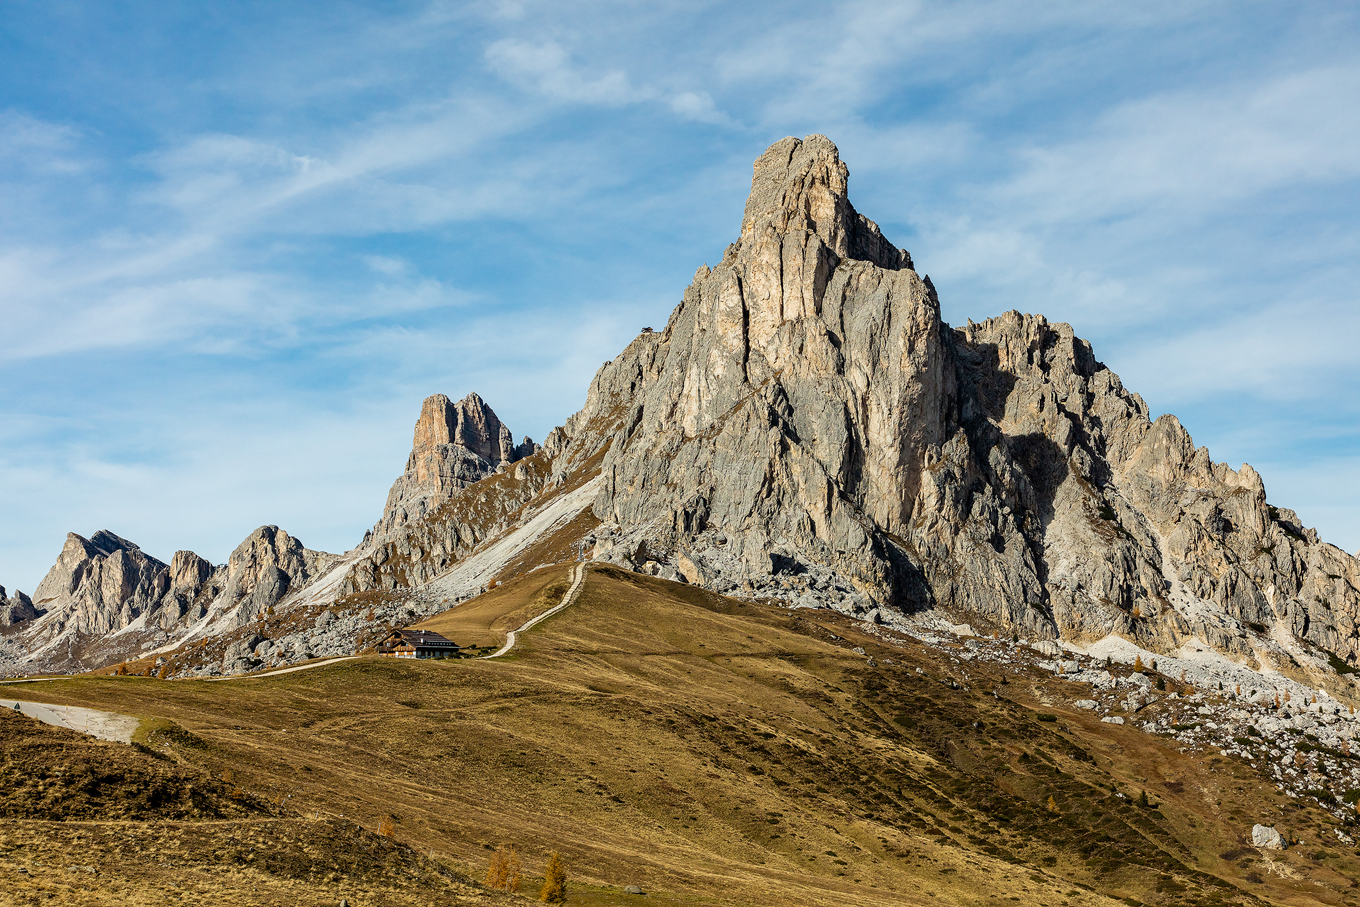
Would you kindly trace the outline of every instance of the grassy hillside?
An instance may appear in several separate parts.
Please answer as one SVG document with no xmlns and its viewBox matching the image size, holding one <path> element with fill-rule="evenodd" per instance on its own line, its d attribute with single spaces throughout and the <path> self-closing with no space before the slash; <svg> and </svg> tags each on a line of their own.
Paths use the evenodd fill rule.
<svg viewBox="0 0 1360 907">
<path fill-rule="evenodd" d="M 214 775 L 156 753 L 169 744 L 197 750 L 208 745 L 167 720 L 148 722 L 146 743 L 133 746 L 103 742 L 5 711 L 0 716 L 0 905 L 60 904 L 64 907 L 227 903 L 235 905 L 333 905 L 346 896 L 353 903 L 403 905 L 494 905 L 507 903 L 507 897 L 487 891 L 413 849 L 334 816 L 301 817 L 281 797 L 268 798 L 239 787 L 230 768 Z"/>
<path fill-rule="evenodd" d="M 370 829 L 389 818 L 398 840 L 478 875 L 497 844 L 517 845 L 529 874 L 540 872 L 549 850 L 566 859 L 575 904 L 638 903 L 619 892 L 630 883 L 649 890 L 648 903 L 699 904 L 1354 904 L 1360 868 L 1354 849 L 1320 845 L 1330 833 L 1323 814 L 1287 802 L 1235 760 L 1179 752 L 1172 742 L 1062 709 L 1053 677 L 956 661 L 951 648 L 889 643 L 860 633 L 841 615 L 761 606 L 606 567 L 594 567 L 576 604 L 527 633 L 511 656 L 492 661 L 405 662 L 365 659 L 282 676 L 215 683 L 101 676 L 11 688 L 15 696 L 83 704 L 172 721 L 184 732 L 153 734 L 147 745 L 166 756 L 308 815 L 341 815 Z M 463 642 L 495 633 L 550 604 L 566 565 L 519 578 L 426 624 Z M 1268 861 L 1245 844 L 1253 821 L 1271 822 L 1308 842 Z"/>
<path fill-rule="evenodd" d="M 462 646 L 499 646 L 504 643 L 507 632 L 559 603 L 570 583 L 570 570 L 565 564 L 538 570 L 515 581 L 503 584 L 450 610 L 414 625 L 420 628 L 438 632 Z"/>
</svg>

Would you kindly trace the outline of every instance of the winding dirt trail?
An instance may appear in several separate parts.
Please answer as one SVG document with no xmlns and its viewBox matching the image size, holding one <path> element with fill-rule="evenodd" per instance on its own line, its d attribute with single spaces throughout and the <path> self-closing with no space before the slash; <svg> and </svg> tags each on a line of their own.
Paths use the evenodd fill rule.
<svg viewBox="0 0 1360 907">
<path fill-rule="evenodd" d="M 270 670 L 262 672 L 206 678 L 195 678 L 215 682 L 249 679 L 259 679 L 322 667 L 358 658 L 362 656 L 343 656 L 331 658 L 307 664 Z"/>
<path fill-rule="evenodd" d="M 505 644 L 497 652 L 483 657 L 486 659 L 497 658 L 510 652 L 516 644 L 518 634 L 527 631 L 540 622 L 561 611 L 574 602 L 579 595 L 580 590 L 583 585 L 586 572 L 586 563 L 582 562 L 576 566 L 573 581 L 559 604 L 527 621 L 515 630 L 509 631 Z"/>
</svg>

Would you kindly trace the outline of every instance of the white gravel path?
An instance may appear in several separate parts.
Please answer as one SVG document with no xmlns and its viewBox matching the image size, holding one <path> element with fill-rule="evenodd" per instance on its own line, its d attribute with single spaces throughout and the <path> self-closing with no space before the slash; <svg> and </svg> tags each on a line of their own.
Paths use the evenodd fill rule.
<svg viewBox="0 0 1360 907">
<path fill-rule="evenodd" d="M 16 711 L 50 725 L 71 729 L 100 739 L 131 744 L 133 735 L 141 723 L 139 719 L 131 716 L 80 707 L 0 699 L 0 708 Z"/>
<path fill-rule="evenodd" d="M 581 563 L 576 566 L 573 582 L 558 605 L 527 621 L 515 630 L 509 632 L 505 644 L 496 652 L 483 658 L 496 658 L 506 654 L 511 651 L 516 643 L 517 635 L 528 630 L 542 621 L 566 608 L 576 600 L 584 581 L 586 569 L 586 563 Z"/>
<path fill-rule="evenodd" d="M 359 658 L 361 656 L 342 656 L 302 665 L 267 671 L 260 673 L 241 674 L 204 678 L 210 682 L 249 679 L 257 679 L 264 678 L 322 667 Z"/>
</svg>

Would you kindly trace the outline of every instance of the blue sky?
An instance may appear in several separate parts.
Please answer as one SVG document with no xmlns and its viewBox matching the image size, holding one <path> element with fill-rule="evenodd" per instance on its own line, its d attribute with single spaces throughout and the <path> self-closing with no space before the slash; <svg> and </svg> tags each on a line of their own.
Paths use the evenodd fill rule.
<svg viewBox="0 0 1360 907">
<path fill-rule="evenodd" d="M 186 547 L 220 563 L 255 526 L 275 522 L 316 549 L 347 550 L 375 520 L 406 455 L 422 398 L 479 391 L 516 433 L 540 439 L 581 405 L 590 376 L 643 326 L 661 327 L 698 264 L 716 261 L 737 232 L 754 157 L 783 135 L 828 134 L 851 169 L 851 199 L 931 276 L 952 324 L 1018 309 L 1069 323 L 1155 412 L 1174 412 L 1216 459 L 1258 468 L 1271 497 L 1350 552 L 1360 548 L 1360 283 L 1360 8 L 1338 3 L 699 3 L 632 2 L 144 3 L 2 0 L 0 25 L 0 584 L 32 591 L 69 532 L 117 531 L 163 559 Z"/>
</svg>

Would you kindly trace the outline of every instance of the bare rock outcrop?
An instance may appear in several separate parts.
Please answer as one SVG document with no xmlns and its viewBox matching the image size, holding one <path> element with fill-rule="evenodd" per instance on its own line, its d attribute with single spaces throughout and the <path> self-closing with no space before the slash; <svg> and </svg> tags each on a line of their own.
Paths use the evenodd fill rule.
<svg viewBox="0 0 1360 907">
<path fill-rule="evenodd" d="M 351 564 L 336 590 L 341 596 L 364 591 L 415 588 L 429 582 L 510 526 L 528 502 L 542 497 L 550 480 L 550 462 L 541 451 L 518 461 L 510 468 L 453 492 L 446 500 L 418 519 L 414 519 L 368 541 L 360 557 Z"/>
<path fill-rule="evenodd" d="M 12 596 L 7 596 L 5 588 L 0 585 L 0 628 L 12 627 L 34 619 L 41 614 L 35 607 L 30 597 L 17 589 Z"/>
<path fill-rule="evenodd" d="M 847 199 L 848 172 L 832 142 L 813 136 L 779 141 L 757 160 L 740 236 L 715 267 L 701 267 L 662 332 L 644 332 L 594 376 L 584 408 L 544 442 L 557 484 L 600 457 L 604 483 L 596 503 L 595 556 L 727 591 L 743 590 L 870 615 L 936 608 L 992 632 L 1085 641 L 1118 634 L 1158 652 L 1201 643 L 1249 661 L 1360 659 L 1360 563 L 1302 526 L 1293 512 L 1271 506 L 1256 472 L 1213 462 L 1171 415 L 1152 420 L 1146 407 L 1067 325 L 1013 312 L 956 330 L 941 322 L 935 288 Z"/>
<path fill-rule="evenodd" d="M 35 604 L 55 614 L 51 622 L 56 630 L 70 628 L 85 635 L 104 635 L 127 626 L 158 600 L 163 592 L 166 564 L 146 554 L 136 544 L 102 529 L 88 539 L 70 532 L 57 560 L 34 592 Z"/>
<path fill-rule="evenodd" d="M 305 548 L 299 541 L 273 525 L 258 528 L 233 551 L 225 568 L 221 568 L 213 578 L 221 583 L 221 592 L 215 597 L 211 606 L 213 616 L 229 615 L 229 626 L 244 626 L 295 590 L 303 587 L 333 562 L 336 556 Z M 185 569 L 191 575 L 197 564 Z"/>
<path fill-rule="evenodd" d="M 42 666 L 54 669 L 92 668 L 140 653 L 144 648 L 186 638 L 196 632 L 218 632 L 245 625 L 323 572 L 336 556 L 308 549 L 274 525 L 258 528 L 232 554 L 227 564 L 216 566 L 191 551 L 178 551 L 168 564 L 146 554 L 136 544 L 104 530 L 87 539 L 70 533 L 60 555 L 35 592 L 36 602 L 23 595 L 4 602 L 0 616 L 28 624 L 20 631 Z"/>
<path fill-rule="evenodd" d="M 513 463 L 537 451 L 538 447 L 528 436 L 517 446 L 509 430 L 479 396 L 473 393 L 454 404 L 443 394 L 432 395 L 425 400 L 415 427 L 412 450 L 404 473 L 392 486 L 382 518 L 372 532 L 372 537 L 383 538 L 405 523 L 420 519 L 449 499 L 453 493 L 495 473 L 504 464 Z"/>
<path fill-rule="evenodd" d="M 583 408 L 539 445 L 520 443 L 476 394 L 454 404 L 441 394 L 424 401 L 405 472 L 392 487 L 382 518 L 359 547 L 341 559 L 309 550 L 274 526 L 258 529 L 219 568 L 182 551 L 167 566 L 110 533 L 72 537 L 32 603 L 32 637 L 41 643 L 68 626 L 96 635 L 144 621 L 144 627 L 236 630 L 330 571 L 298 600 L 312 605 L 368 590 L 431 590 L 430 602 L 448 593 L 460 570 L 479 577 L 535 566 L 584 539 L 599 559 L 732 594 L 780 598 L 793 605 L 831 607 L 880 623 L 931 609 L 984 633 L 1028 638 L 1052 649 L 1119 636 L 1151 652 L 1184 653 L 1209 648 L 1257 669 L 1318 673 L 1360 662 L 1360 560 L 1322 541 L 1290 510 L 1272 505 L 1256 471 L 1214 462 L 1171 414 L 1156 417 L 1067 325 L 1016 312 L 955 328 L 942 321 L 935 287 L 848 199 L 848 170 L 829 139 L 814 136 L 778 141 L 757 160 L 738 238 L 714 267 L 701 266 L 661 332 L 646 330 L 595 374 Z"/>
</svg>

